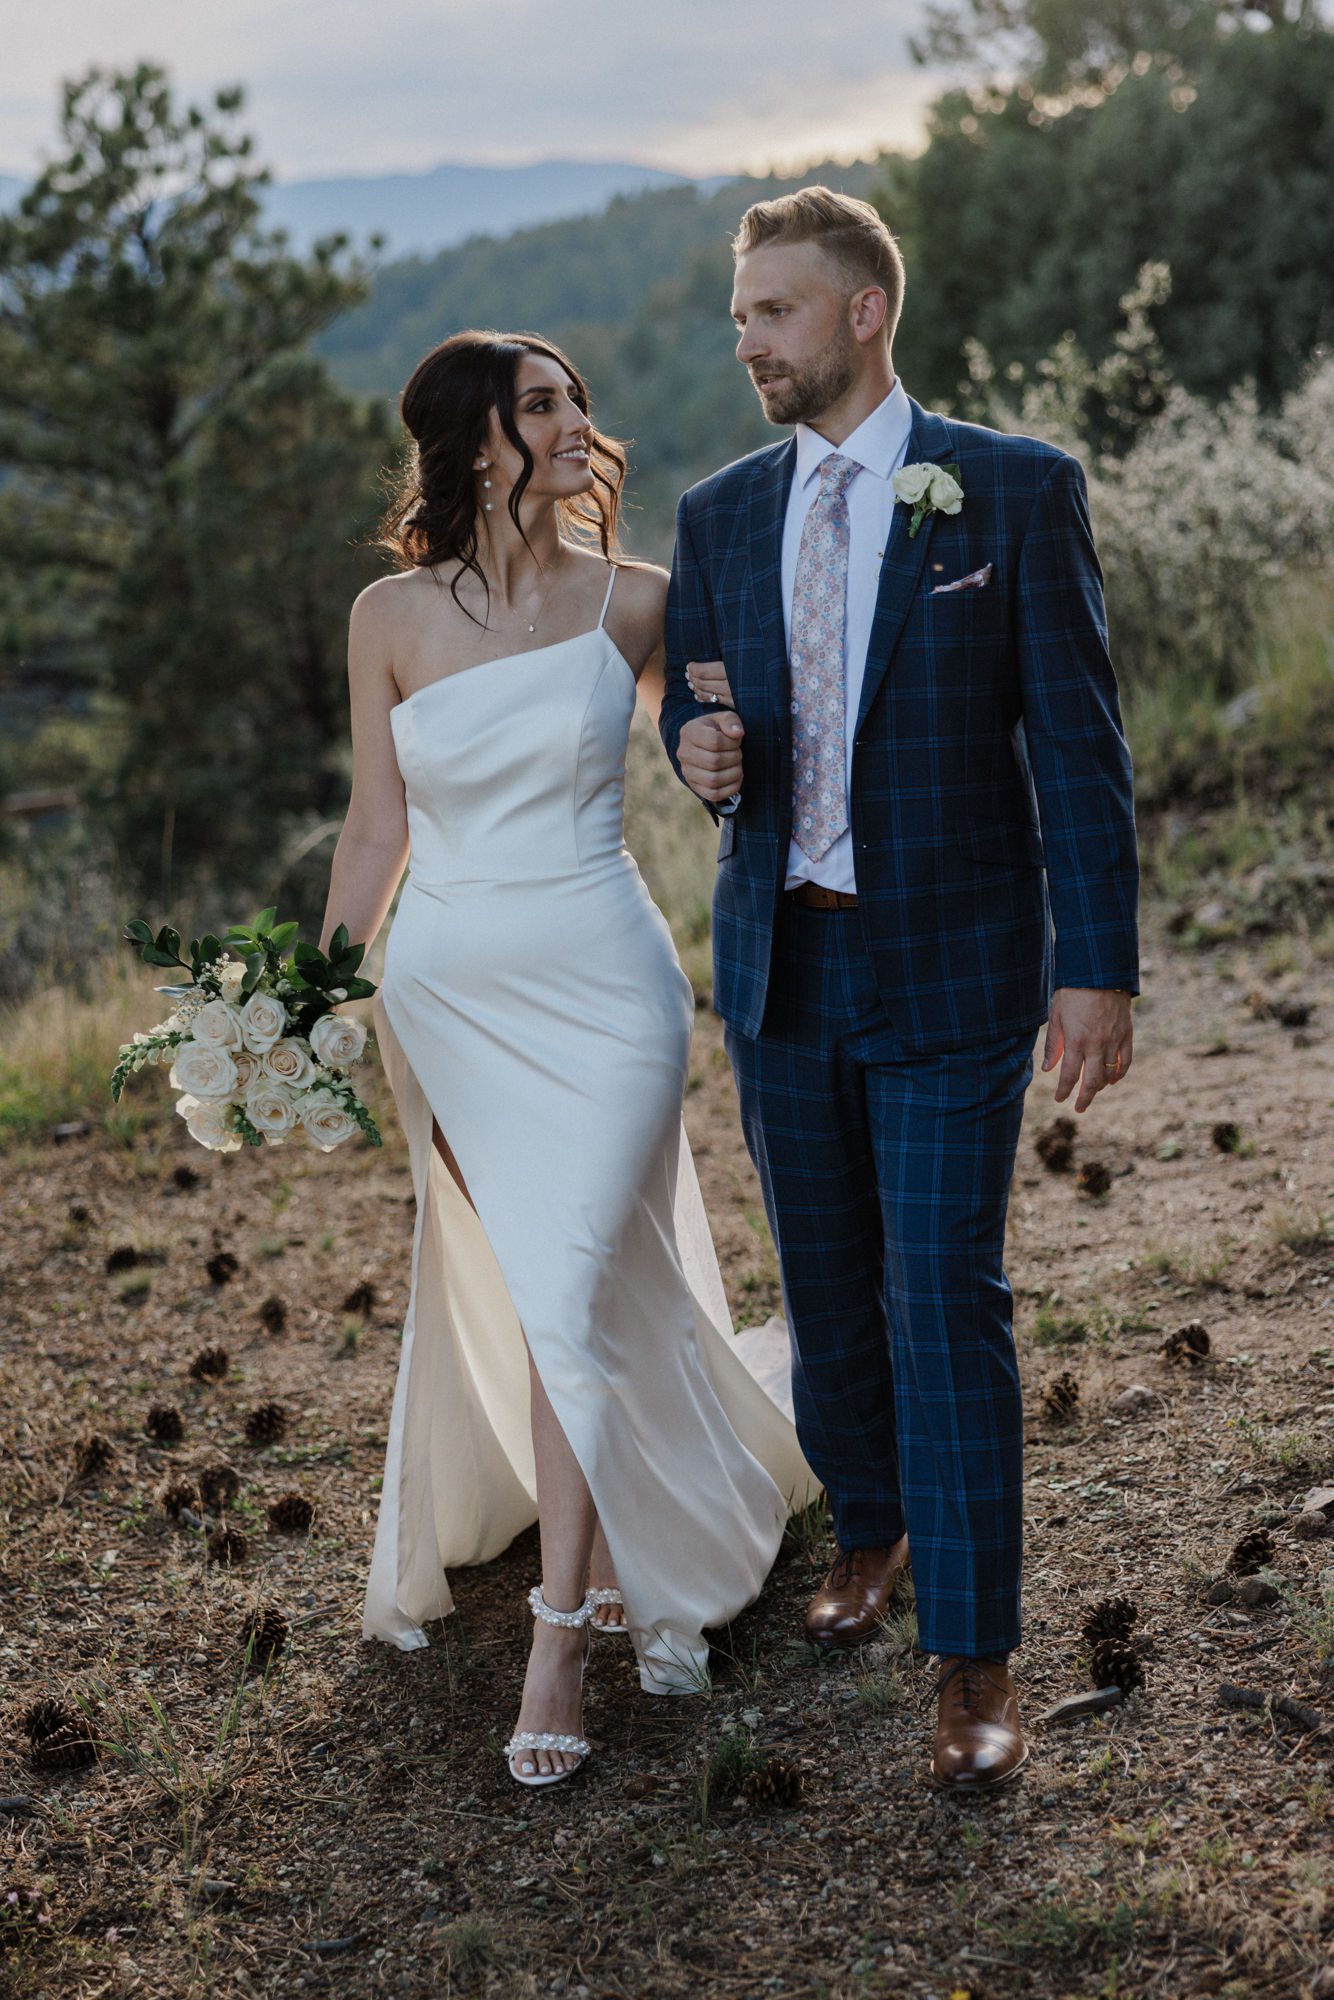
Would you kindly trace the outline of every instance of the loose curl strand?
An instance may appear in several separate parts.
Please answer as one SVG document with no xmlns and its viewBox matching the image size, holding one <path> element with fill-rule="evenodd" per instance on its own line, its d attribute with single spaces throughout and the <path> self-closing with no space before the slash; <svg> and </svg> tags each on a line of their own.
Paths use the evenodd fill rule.
<svg viewBox="0 0 1334 2000">
<path fill-rule="evenodd" d="M 538 354 L 556 362 L 568 376 L 576 404 L 587 417 L 591 408 L 586 385 L 566 354 L 538 334 L 473 330 L 459 332 L 434 347 L 416 366 L 400 397 L 400 412 L 412 443 L 372 544 L 388 552 L 400 570 L 456 563 L 449 589 L 462 610 L 481 625 L 458 596 L 458 580 L 466 571 L 480 580 L 489 608 L 490 590 L 479 557 L 479 526 L 474 461 L 489 440 L 491 412 L 496 411 L 502 431 L 521 457 L 522 470 L 510 494 L 507 509 L 527 547 L 519 509 L 536 467 L 515 419 L 517 374 L 524 354 Z M 581 546 L 598 546 L 608 562 L 620 556 L 619 520 L 627 463 L 625 446 L 590 424 L 590 467 L 595 482 L 591 491 L 556 502 L 561 536 Z"/>
</svg>

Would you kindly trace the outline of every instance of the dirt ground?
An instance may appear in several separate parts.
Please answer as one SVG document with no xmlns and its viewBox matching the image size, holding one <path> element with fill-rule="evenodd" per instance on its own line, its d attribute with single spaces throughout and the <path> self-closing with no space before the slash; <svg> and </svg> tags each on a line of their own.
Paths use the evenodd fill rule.
<svg viewBox="0 0 1334 2000">
<path fill-rule="evenodd" d="M 800 1610 L 830 1547 L 820 1520 L 798 1521 L 759 1605 L 719 1639 L 712 1690 L 676 1701 L 641 1696 L 624 1642 L 599 1642 L 586 1686 L 587 1771 L 547 1793 L 520 1793 L 499 1754 L 517 1711 L 537 1553 L 531 1532 L 493 1564 L 454 1575 L 458 1611 L 417 1654 L 361 1642 L 360 1612 L 406 1288 L 412 1212 L 403 1147 L 209 1157 L 167 1115 L 125 1143 L 96 1130 L 6 1156 L 0 1270 L 5 1319 L 0 1540 L 0 1834 L 6 1865 L 0 1904 L 0 1984 L 17 1996 L 392 1994 L 829 1996 L 1283 1996 L 1334 1991 L 1334 1733 L 1223 1705 L 1223 1683 L 1301 1700 L 1334 1722 L 1334 1538 L 1299 1538 L 1293 1503 L 1334 1476 L 1334 1126 L 1334 973 L 1293 945 L 1252 960 L 1237 946 L 1196 957 L 1151 937 L 1133 1073 L 1080 1124 L 1073 1164 L 1105 1163 L 1111 1187 L 1100 1199 L 1038 1161 L 1033 1140 L 1053 1119 L 1050 1080 L 1034 1083 L 1014 1191 L 1009 1256 L 1028 1402 L 1026 1643 L 1014 1662 L 1035 1753 L 1022 1783 L 992 1801 L 962 1806 L 925 1787 L 931 1680 L 905 1612 L 862 1652 L 823 1660 L 800 1639 Z M 701 1010 L 686 1113 L 739 1324 L 777 1310 L 776 1271 L 714 1017 Z M 1107 1714 L 1043 1723 L 1044 1711 L 1091 1686 L 1081 1617 L 1112 1591 L 1133 1597 L 1147 1687 Z M 203 1529 L 169 1520 L 153 1498 L 165 1472 L 224 1453 L 243 1475 L 230 1515 L 250 1549 L 230 1570 L 206 1559 Z M 19 1719 L 37 1695 L 69 1692 L 90 1702 L 104 1749 L 92 1768 L 53 1774 L 33 1768 Z M 1208 1601 L 1236 1540 L 1259 1524 L 1273 1528 L 1270 1606 Z M 242 1674 L 237 1635 L 248 1606 L 275 1602 L 294 1628 L 290 1646 L 264 1677 Z M 767 1807 L 737 1790 L 745 1771 L 774 1757 L 801 1768 L 801 1799 Z M 318 1508 L 309 1536 L 271 1533 L 265 1504 L 294 1485 Z M 268 1397 L 290 1413 L 281 1442 L 248 1445 L 245 1415 Z M 1159 1343 L 1191 1320 L 1208 1329 L 1208 1359 L 1172 1363 Z M 73 1442 L 91 1427 L 114 1443 L 111 1467 L 80 1479 Z M 177 1404 L 186 1435 L 169 1448 L 144 1436 L 149 1404 Z M 225 1380 L 192 1381 L 190 1359 L 210 1341 L 228 1350 Z M 1073 1413 L 1050 1412 L 1043 1390 L 1063 1370 L 1078 1384 Z M 1282 1025 L 1266 1004 L 1282 996 L 1311 1008 L 1306 1025 Z M 220 1250 L 238 1261 L 221 1283 L 205 1267 Z M 260 1321 L 271 1297 L 287 1307 L 281 1330 Z M 150 1071 L 130 1094 L 166 1094 Z"/>
</svg>

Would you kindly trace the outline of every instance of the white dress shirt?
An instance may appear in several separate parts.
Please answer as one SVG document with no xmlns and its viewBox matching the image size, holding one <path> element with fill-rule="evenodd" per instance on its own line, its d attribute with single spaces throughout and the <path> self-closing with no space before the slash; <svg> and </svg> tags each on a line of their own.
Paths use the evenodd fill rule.
<svg viewBox="0 0 1334 2000">
<path fill-rule="evenodd" d="M 800 423 L 795 430 L 797 458 L 784 524 L 781 567 L 785 630 L 790 649 L 793 594 L 799 548 L 806 514 L 819 489 L 819 467 L 826 456 L 836 451 L 861 467 L 846 489 L 849 523 L 845 653 L 846 780 L 850 802 L 854 733 L 879 585 L 880 570 L 896 506 L 891 480 L 906 458 L 911 428 L 911 409 L 901 381 L 897 379 L 891 392 L 842 444 L 835 446 L 809 426 Z M 815 862 L 793 841 L 789 849 L 786 888 L 808 881 L 849 893 L 856 892 L 851 827 Z"/>
</svg>

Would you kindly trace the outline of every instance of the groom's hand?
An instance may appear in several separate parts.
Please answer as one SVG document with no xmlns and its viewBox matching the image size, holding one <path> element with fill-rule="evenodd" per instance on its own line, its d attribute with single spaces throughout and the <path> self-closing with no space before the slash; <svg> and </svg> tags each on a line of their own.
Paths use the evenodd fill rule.
<svg viewBox="0 0 1334 2000">
<path fill-rule="evenodd" d="M 1123 1080 L 1133 1059 L 1133 1033 L 1130 995 L 1109 990 L 1064 988 L 1054 994 L 1041 1065 L 1044 1074 L 1061 1062 L 1054 1101 L 1063 1102 L 1079 1082 L 1079 1091 L 1074 1107 L 1079 1114 L 1086 1110 L 1100 1090 Z"/>
<path fill-rule="evenodd" d="M 744 727 L 738 715 L 729 712 L 695 718 L 682 726 L 678 744 L 678 760 L 685 782 L 701 799 L 714 804 L 730 799 L 741 788 L 743 767 L 742 750 Z"/>
</svg>

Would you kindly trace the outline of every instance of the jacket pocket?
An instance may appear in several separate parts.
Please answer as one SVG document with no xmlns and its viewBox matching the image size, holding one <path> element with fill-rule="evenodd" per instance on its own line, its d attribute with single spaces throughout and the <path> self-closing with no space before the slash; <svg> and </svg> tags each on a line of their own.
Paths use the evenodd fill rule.
<svg viewBox="0 0 1334 2000">
<path fill-rule="evenodd" d="M 1019 869 L 1037 869 L 1044 865 L 1043 843 L 1038 827 L 1026 822 L 987 823 L 963 820 L 956 824 L 956 840 L 965 853 L 975 862 L 1000 868 Z"/>
</svg>

